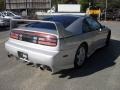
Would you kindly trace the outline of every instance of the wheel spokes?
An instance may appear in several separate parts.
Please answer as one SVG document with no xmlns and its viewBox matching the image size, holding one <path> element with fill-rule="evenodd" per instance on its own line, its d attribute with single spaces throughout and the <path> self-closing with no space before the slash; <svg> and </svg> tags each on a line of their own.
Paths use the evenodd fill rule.
<svg viewBox="0 0 120 90">
<path fill-rule="evenodd" d="M 77 63 L 79 66 L 82 65 L 85 59 L 85 50 L 82 46 L 79 50 L 79 53 L 77 55 L 78 62 Z"/>
</svg>

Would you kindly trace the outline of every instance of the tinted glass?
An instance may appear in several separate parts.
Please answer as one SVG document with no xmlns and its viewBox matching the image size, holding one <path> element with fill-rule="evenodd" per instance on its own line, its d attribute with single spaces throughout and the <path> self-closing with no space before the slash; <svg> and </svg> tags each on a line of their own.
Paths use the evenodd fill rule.
<svg viewBox="0 0 120 90">
<path fill-rule="evenodd" d="M 43 19 L 43 20 L 50 21 L 58 22 L 62 24 L 65 28 L 69 26 L 71 24 L 77 19 L 78 19 L 78 17 L 70 16 L 55 16 L 51 17 Z"/>
<path fill-rule="evenodd" d="M 56 30 L 56 28 L 54 24 L 52 23 L 48 23 L 38 22 L 34 22 L 36 23 L 32 23 L 25 26 L 26 27 L 33 28 L 37 28 L 41 29 L 41 28 L 45 29 Z"/>
<path fill-rule="evenodd" d="M 98 22 L 91 18 L 87 18 L 86 20 L 93 31 L 94 30 L 98 30 L 102 27 L 101 26 Z"/>
<path fill-rule="evenodd" d="M 83 25 L 82 26 L 84 34 L 85 33 L 92 31 L 91 30 L 87 22 L 85 21 L 87 20 L 83 20 Z"/>
</svg>

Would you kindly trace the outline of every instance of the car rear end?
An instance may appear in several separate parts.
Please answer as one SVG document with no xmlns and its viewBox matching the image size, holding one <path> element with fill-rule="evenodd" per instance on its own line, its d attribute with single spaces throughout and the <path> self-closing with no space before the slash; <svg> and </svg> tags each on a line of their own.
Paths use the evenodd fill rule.
<svg viewBox="0 0 120 90">
<path fill-rule="evenodd" d="M 67 44 L 71 43 L 71 42 L 68 38 L 73 36 L 72 32 L 71 32 L 65 29 L 69 26 L 80 17 L 76 16 L 63 15 L 59 15 L 57 16 L 52 16 L 48 18 L 45 18 L 44 21 L 36 20 L 29 20 L 15 19 L 10 22 L 15 21 L 10 25 L 11 31 L 9 40 L 5 43 L 5 47 L 9 54 L 9 56 L 13 56 L 17 57 L 17 58 L 25 61 L 34 63 L 35 64 L 39 64 L 41 67 L 42 68 L 47 66 L 48 67 L 52 70 L 53 73 L 61 70 L 64 69 L 72 68 L 74 65 L 74 58 L 77 47 L 76 49 L 73 43 L 73 47 L 66 47 Z M 21 20 L 22 24 L 18 23 L 16 22 L 20 22 Z M 18 26 L 15 24 L 19 24 Z M 25 21 L 24 23 L 22 22 Z M 65 41 L 68 40 L 67 42 Z"/>
<path fill-rule="evenodd" d="M 13 56 L 21 60 L 28 61 L 26 62 L 31 62 L 35 64 L 38 64 L 44 69 L 43 67 L 47 67 L 51 69 L 53 71 L 51 72 L 56 72 L 57 70 L 55 62 L 58 61 L 60 53 L 61 53 L 60 48 L 60 36 L 57 29 L 55 22 L 45 21 L 34 21 L 33 19 L 32 23 L 28 24 L 23 26 L 22 25 L 16 28 L 16 27 L 11 29 L 9 40 L 5 43 L 5 47 L 7 51 L 9 56 Z M 21 21 L 23 22 L 22 19 Z"/>
</svg>

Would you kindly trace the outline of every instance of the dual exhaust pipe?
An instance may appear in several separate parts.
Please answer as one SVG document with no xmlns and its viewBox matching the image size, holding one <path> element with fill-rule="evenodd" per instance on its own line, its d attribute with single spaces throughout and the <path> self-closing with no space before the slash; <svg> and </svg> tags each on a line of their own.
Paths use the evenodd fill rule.
<svg viewBox="0 0 120 90">
<path fill-rule="evenodd" d="M 46 65 L 40 65 L 39 63 L 39 66 L 42 71 L 48 68 L 47 67 Z M 14 56 L 11 54 L 6 55 L 9 57 L 7 58 L 10 58 Z M 38 65 L 37 63 L 36 65 Z"/>
<path fill-rule="evenodd" d="M 12 54 L 8 54 L 8 58 L 10 58 L 14 56 Z"/>
<path fill-rule="evenodd" d="M 43 71 L 44 70 L 48 68 L 44 65 L 40 65 L 40 69 Z"/>
</svg>

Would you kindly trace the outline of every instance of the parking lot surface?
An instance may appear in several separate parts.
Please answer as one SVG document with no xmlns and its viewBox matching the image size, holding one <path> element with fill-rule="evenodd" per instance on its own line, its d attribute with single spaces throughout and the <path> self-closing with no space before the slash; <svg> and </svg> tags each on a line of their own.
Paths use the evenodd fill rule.
<svg viewBox="0 0 120 90">
<path fill-rule="evenodd" d="M 98 50 L 92 55 L 86 63 L 85 66 L 78 70 L 76 70 L 70 69 L 61 71 L 53 75 L 48 71 L 42 71 L 38 68 L 34 67 L 34 65 L 32 65 L 19 61 L 18 61 L 14 58 L 10 58 L 10 60 L 7 56 L 7 52 L 5 50 L 4 46 L 4 42 L 8 39 L 9 31 L 2 28 L 0 28 L 0 90 L 120 90 L 120 22 L 114 22 L 109 21 L 105 22 L 101 22 L 111 28 L 112 32 L 112 35 L 110 45 L 109 47 Z"/>
</svg>

